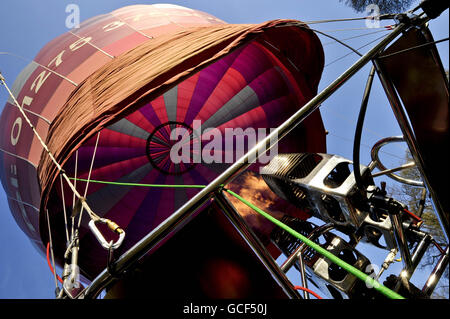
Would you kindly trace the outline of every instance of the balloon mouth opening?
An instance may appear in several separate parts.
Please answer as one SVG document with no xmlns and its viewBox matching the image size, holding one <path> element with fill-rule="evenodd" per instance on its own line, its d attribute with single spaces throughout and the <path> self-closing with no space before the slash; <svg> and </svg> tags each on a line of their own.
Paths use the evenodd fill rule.
<svg viewBox="0 0 450 319">
<path fill-rule="evenodd" d="M 181 175 L 193 169 L 199 161 L 201 140 L 199 134 L 188 125 L 182 122 L 173 121 L 169 121 L 158 126 L 154 129 L 147 139 L 146 146 L 146 154 L 153 167 L 162 173 L 168 175 Z"/>
</svg>

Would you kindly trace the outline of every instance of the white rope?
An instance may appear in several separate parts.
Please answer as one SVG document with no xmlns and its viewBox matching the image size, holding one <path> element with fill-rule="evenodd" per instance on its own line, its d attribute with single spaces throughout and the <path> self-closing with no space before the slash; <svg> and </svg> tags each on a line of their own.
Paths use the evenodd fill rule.
<svg viewBox="0 0 450 319">
<path fill-rule="evenodd" d="M 92 158 L 89 171 L 86 185 L 84 194 L 84 198 L 86 198 L 90 181 L 91 175 L 93 168 L 94 163 L 98 145 L 100 134 L 100 130 L 97 135 L 97 137 L 96 141 Z M 83 212 L 83 208 L 81 208 L 78 224 L 78 228 L 80 227 L 81 223 L 82 216 Z"/>
<path fill-rule="evenodd" d="M 77 176 L 78 156 L 78 149 L 75 153 L 75 171 L 74 176 L 75 174 L 74 186 L 76 189 L 77 179 L 76 180 Z M 75 220 L 74 216 L 71 216 L 71 240 L 75 239 L 74 238 L 74 228 Z M 72 202 L 72 211 L 74 210 L 75 204 L 75 193 L 73 193 Z"/>
<path fill-rule="evenodd" d="M 3 84 L 16 105 L 24 118 L 30 127 L 47 154 L 55 165 L 64 178 L 67 182 L 69 186 L 81 202 L 82 206 L 86 209 L 92 220 L 96 221 L 101 218 L 95 214 L 86 202 L 81 196 L 75 188 L 73 184 L 53 155 L 46 144 L 41 137 L 21 106 L 16 99 L 9 88 L 5 81 L 4 77 L 0 74 L 0 82 Z"/>
<path fill-rule="evenodd" d="M 70 240 L 69 238 L 68 227 L 67 217 L 65 201 L 65 197 L 63 184 L 63 180 L 61 174 L 60 177 L 60 181 L 62 197 L 62 201 L 64 216 L 65 228 L 67 244 L 69 244 Z"/>
</svg>

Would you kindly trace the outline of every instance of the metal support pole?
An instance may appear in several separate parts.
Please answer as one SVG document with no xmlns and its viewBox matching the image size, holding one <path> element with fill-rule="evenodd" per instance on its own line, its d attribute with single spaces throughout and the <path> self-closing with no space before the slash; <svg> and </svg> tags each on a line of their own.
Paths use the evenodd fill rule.
<svg viewBox="0 0 450 319">
<path fill-rule="evenodd" d="M 413 130 L 411 126 L 407 115 L 392 83 L 388 77 L 383 72 L 379 62 L 375 58 L 374 65 L 376 66 L 378 75 L 382 84 L 389 101 L 394 114 L 402 131 L 404 139 L 407 143 L 412 156 L 425 182 L 433 200 L 440 221 L 443 226 L 447 239 L 450 231 L 449 219 L 442 207 L 434 190 L 429 185 L 428 177 L 425 173 L 425 164 L 417 145 Z"/>
<path fill-rule="evenodd" d="M 293 266 L 296 261 L 298 261 L 301 275 L 302 285 L 304 288 L 308 288 L 306 275 L 305 271 L 305 267 L 302 254 L 303 250 L 307 247 L 305 243 L 302 243 L 288 258 L 280 267 L 283 272 L 287 273 L 292 266 Z M 316 228 L 309 234 L 308 239 L 314 240 L 323 234 L 335 228 L 335 224 L 326 224 Z M 305 299 L 309 299 L 309 293 L 304 290 L 303 293 Z"/>
<path fill-rule="evenodd" d="M 448 264 L 449 260 L 449 247 L 448 245 L 445 251 L 445 254 L 442 255 L 438 263 L 435 267 L 433 271 L 427 281 L 422 290 L 426 295 L 431 296 L 431 295 L 445 270 Z"/>
<path fill-rule="evenodd" d="M 393 173 L 399 171 L 416 166 L 414 162 L 409 162 L 398 167 L 384 170 L 372 174 L 372 177 L 376 177 L 379 176 Z"/>
<path fill-rule="evenodd" d="M 410 268 L 408 272 L 405 268 L 402 272 L 407 280 L 409 280 L 412 276 L 415 270 L 419 264 L 422 258 L 432 241 L 432 236 L 428 234 L 426 234 L 417 245 L 412 255 L 411 260 L 411 270 Z"/>
<path fill-rule="evenodd" d="M 224 195 L 222 192 L 217 192 L 213 198 L 222 209 L 228 219 L 252 249 L 259 259 L 264 265 L 266 269 L 270 272 L 272 276 L 289 296 L 296 299 L 301 298 L 298 292 L 292 288 L 292 285 L 284 272 L 281 271 L 277 263 L 267 251 L 264 246 L 242 218 L 228 199 Z"/>
<path fill-rule="evenodd" d="M 402 183 L 414 186 L 423 187 L 424 183 L 421 181 L 411 180 L 395 174 L 392 174 L 392 172 L 410 167 L 416 166 L 414 162 L 410 162 L 401 166 L 397 168 L 391 169 L 387 169 L 381 162 L 378 155 L 381 148 L 386 145 L 390 143 L 397 142 L 405 142 L 403 136 L 390 136 L 392 137 L 387 137 L 380 140 L 375 143 L 371 150 L 371 155 L 372 161 L 376 167 L 377 167 L 382 171 L 377 173 L 372 174 L 372 178 L 384 174 L 388 174 L 390 178 Z"/>
<path fill-rule="evenodd" d="M 394 231 L 395 238 L 401 254 L 404 267 L 404 271 L 409 274 L 412 268 L 412 260 L 410 252 L 408 247 L 408 243 L 403 227 L 399 214 L 389 214 L 392 224 Z"/>
<path fill-rule="evenodd" d="M 295 263 L 297 261 L 299 265 L 299 269 L 301 277 L 303 287 L 308 289 L 307 279 L 305 271 L 305 267 L 302 254 L 303 250 L 307 247 L 305 243 L 301 243 L 299 247 L 291 254 L 281 266 L 280 269 L 286 274 Z M 314 240 L 325 233 L 335 228 L 334 224 L 329 223 L 323 225 L 316 228 L 308 235 L 308 239 Z M 305 299 L 309 299 L 309 293 L 304 290 L 303 293 Z"/>
<path fill-rule="evenodd" d="M 146 254 L 160 243 L 169 235 L 181 229 L 196 210 L 208 200 L 217 189 L 219 189 L 231 181 L 240 173 L 245 169 L 252 164 L 250 159 L 256 159 L 258 154 L 262 154 L 266 152 L 311 114 L 329 97 L 347 81 L 352 76 L 361 69 L 383 49 L 387 45 L 397 37 L 400 33 L 406 29 L 408 25 L 400 23 L 382 40 L 364 55 L 322 91 L 313 98 L 276 129 L 271 132 L 268 136 L 259 142 L 249 151 L 214 180 L 181 207 L 118 259 L 116 263 L 116 269 L 119 273 L 128 267 L 132 262 L 137 260 Z M 107 284 L 114 280 L 105 269 L 92 283 L 85 292 L 85 298 L 95 298 Z"/>
<path fill-rule="evenodd" d="M 298 260 L 300 268 L 301 279 L 302 281 L 302 285 L 304 288 L 308 288 L 307 280 L 305 272 L 305 267 L 303 259 L 302 252 L 300 251 L 299 253 Z M 309 293 L 305 290 L 303 291 L 304 299 L 310 299 L 309 297 Z"/>
<path fill-rule="evenodd" d="M 431 235 L 427 234 L 418 244 L 416 248 L 413 253 L 412 258 L 413 271 L 416 269 L 425 253 L 428 248 L 432 242 L 432 238 L 433 239 Z"/>
<path fill-rule="evenodd" d="M 417 215 L 420 219 L 421 218 L 424 211 L 426 200 L 427 191 L 426 188 L 423 188 L 422 190 L 421 197 L 417 211 Z"/>
<path fill-rule="evenodd" d="M 305 243 L 302 243 L 295 251 L 294 253 L 290 255 L 286 261 L 282 264 L 281 269 L 285 273 L 289 271 L 289 270 L 300 257 L 301 254 L 303 250 L 307 247 Z M 318 227 L 314 229 L 308 237 L 308 239 L 313 240 L 314 240 L 323 234 L 335 228 L 334 224 L 329 223 Z"/>
</svg>

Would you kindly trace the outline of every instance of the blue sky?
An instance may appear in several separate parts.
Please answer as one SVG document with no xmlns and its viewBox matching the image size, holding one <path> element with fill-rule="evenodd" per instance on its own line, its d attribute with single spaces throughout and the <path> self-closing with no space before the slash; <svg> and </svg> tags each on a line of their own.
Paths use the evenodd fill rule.
<svg viewBox="0 0 450 319">
<path fill-rule="evenodd" d="M 229 0 L 225 1 L 211 0 L 161 1 L 101 0 L 94 1 L 86 0 L 75 1 L 51 0 L 40 1 L 16 0 L 14 1 L 2 1 L 0 5 L 0 52 L 9 52 L 32 59 L 47 42 L 68 30 L 65 26 L 67 4 L 78 4 L 80 8 L 81 20 L 125 6 L 134 4 L 173 3 L 207 12 L 229 23 L 258 23 L 268 20 L 282 18 L 291 18 L 306 21 L 359 17 L 364 15 L 354 11 L 336 0 L 319 1 L 303 0 Z M 9 211 L 4 191 L 0 187 L 0 298 L 53 298 L 55 285 L 44 256 L 37 252 L 15 223 Z M 327 138 L 328 153 L 338 154 L 348 158 L 352 157 L 352 143 L 356 120 L 366 79 L 370 66 L 367 66 L 349 81 L 344 86 L 322 105 L 322 113 L 325 126 L 330 133 Z M 383 136 L 402 135 L 378 80 L 375 79 L 364 128 L 361 151 L 361 161 L 366 164 L 370 161 L 369 148 Z M 329 33 L 334 36 L 343 39 L 366 33 L 368 30 L 358 30 L 336 31 L 344 29 L 358 29 L 365 28 L 365 21 L 353 21 L 355 22 L 316 24 L 314 28 Z M 319 90 L 326 86 L 357 59 L 355 53 L 325 67 Z M 0 55 L 0 69 L 10 86 L 21 69 L 29 63 L 10 56 Z M 350 51 L 336 43 L 331 43 L 330 39 L 320 36 L 325 51 L 326 65 Z M 389 165 L 398 165 L 404 153 L 405 147 L 400 144 L 385 147 L 385 152 L 381 154 L 381 159 Z M 430 23 L 430 27 L 436 40 L 447 37 L 449 33 L 448 10 L 442 16 Z M 359 47 L 383 34 L 383 32 L 348 40 L 349 45 Z M 437 45 L 445 68 L 448 69 L 448 41 Z M 382 262 L 386 253 L 373 249 L 369 251 L 376 256 L 372 262 Z M 0 112 L 7 98 L 5 90 L 0 88 Z M 365 53 L 371 45 L 360 50 Z M 419 277 L 417 282 L 423 282 L 423 278 Z"/>
</svg>

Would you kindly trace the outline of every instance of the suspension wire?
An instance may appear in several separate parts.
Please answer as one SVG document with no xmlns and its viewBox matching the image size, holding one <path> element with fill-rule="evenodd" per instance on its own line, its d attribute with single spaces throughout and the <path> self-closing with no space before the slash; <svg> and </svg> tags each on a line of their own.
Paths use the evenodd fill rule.
<svg viewBox="0 0 450 319">
<path fill-rule="evenodd" d="M 323 30 L 323 32 L 332 32 L 349 31 L 360 30 L 364 30 L 368 31 L 372 29 L 384 29 L 392 27 L 392 25 L 388 25 L 384 26 L 374 27 L 367 28 L 369 27 L 349 28 L 343 28 L 331 30 Z M 311 29 L 307 26 L 310 24 L 322 23 L 318 21 L 319 22 L 314 23 L 302 22 L 295 22 L 287 23 L 282 25 L 276 26 L 276 28 L 280 27 L 293 26 L 301 27 L 305 27 L 309 29 Z"/>
<path fill-rule="evenodd" d="M 317 20 L 302 22 L 305 24 L 317 24 L 324 23 L 341 22 L 354 21 L 370 19 L 375 18 L 373 17 L 358 17 L 354 18 L 349 18 L 335 19 L 331 19 Z"/>
<path fill-rule="evenodd" d="M 320 34 L 324 36 L 328 37 L 332 39 L 338 43 L 346 47 L 352 51 L 352 52 L 349 53 L 331 62 L 324 66 L 324 68 L 344 58 L 353 53 L 360 55 L 358 56 L 362 56 L 362 54 L 357 50 L 359 50 L 376 41 L 386 36 L 384 35 L 356 49 L 341 40 L 340 40 L 335 37 L 328 34 L 327 32 L 340 31 L 344 31 L 344 29 L 338 30 L 321 31 L 319 30 L 310 28 L 305 25 L 307 23 L 297 23 L 295 24 L 291 24 L 289 25 L 293 25 L 307 29 Z M 365 35 L 373 34 L 378 32 L 382 32 L 380 31 L 374 32 L 368 34 L 364 34 L 365 37 Z M 361 28 L 358 30 L 368 30 L 368 28 Z M 354 29 L 346 29 L 349 30 L 356 30 Z M 358 37 L 363 36 L 363 35 L 359 35 Z M 373 29 L 375 28 L 371 28 L 369 29 Z M 283 26 L 278 26 L 281 27 Z M 386 27 L 381 27 L 384 28 Z"/>
<path fill-rule="evenodd" d="M 380 150 L 379 152 L 395 158 L 400 160 L 404 160 L 404 158 L 401 158 L 401 157 L 385 151 L 384 150 Z M 329 134 L 341 139 L 350 143 L 353 143 L 353 141 L 352 139 L 343 137 L 335 134 L 331 132 L 329 132 Z M 361 146 L 363 146 L 369 149 L 373 148 L 372 147 L 364 143 L 361 143 Z"/>
<path fill-rule="evenodd" d="M 445 41 L 449 41 L 449 37 L 430 42 L 425 43 L 420 45 L 415 46 L 401 50 L 385 55 L 380 56 L 377 58 L 385 58 L 411 51 L 412 50 L 423 47 L 428 46 L 434 44 L 440 43 Z"/>
<path fill-rule="evenodd" d="M 368 31 L 374 29 L 381 29 L 390 30 L 391 25 L 387 25 L 387 26 L 374 27 L 366 28 L 368 27 L 354 28 L 345 28 L 329 30 L 323 30 L 323 32 L 329 32 L 327 33 L 336 32 L 355 31 L 359 31 L 363 30 Z"/>
<path fill-rule="evenodd" d="M 328 20 L 322 20 L 307 22 L 301 22 L 289 23 L 282 25 L 276 26 L 275 28 L 290 26 L 294 26 L 306 29 L 318 33 L 322 35 L 330 38 L 344 46 L 360 56 L 363 55 L 357 51 L 365 46 L 360 48 L 356 49 L 347 44 L 341 40 L 328 34 L 330 32 L 340 31 L 355 30 L 365 30 L 376 29 L 374 28 L 357 28 L 343 29 L 323 31 L 315 29 L 309 27 L 308 24 L 322 23 L 327 22 L 335 22 L 344 21 L 359 20 L 366 19 L 366 17 L 364 18 L 340 19 Z M 384 25 L 383 27 L 376 27 L 381 28 L 387 29 Z M 386 14 L 382 16 L 387 16 Z M 366 45 L 371 43 L 371 42 Z"/>
<path fill-rule="evenodd" d="M 69 186 L 76 195 L 80 200 L 82 205 L 86 210 L 90 216 L 92 220 L 96 221 L 100 220 L 100 217 L 94 213 L 85 200 L 74 187 L 74 186 L 62 167 L 55 158 L 42 138 L 26 114 L 22 107 L 12 93 L 5 81 L 4 77 L 0 74 L 0 82 L 3 84 L 16 105 L 24 118 L 32 130 L 34 134 L 47 154 L 55 165 L 57 169 L 67 182 Z"/>
<path fill-rule="evenodd" d="M 47 224 L 48 224 L 49 237 L 50 249 L 52 262 L 54 271 L 53 272 L 56 289 L 55 292 L 57 292 L 59 288 L 58 281 L 56 273 L 55 261 L 54 256 L 53 244 L 52 239 L 50 221 L 49 216 L 48 209 L 46 209 Z"/>
<path fill-rule="evenodd" d="M 363 17 L 349 18 L 331 19 L 317 20 L 301 22 L 297 23 L 298 24 L 319 24 L 323 23 L 342 22 L 354 21 L 363 20 L 374 20 L 376 19 L 381 20 L 388 19 L 392 19 L 397 15 L 392 13 L 386 13 L 388 14 L 383 14 L 376 16 L 367 16 Z"/>
<path fill-rule="evenodd" d="M 100 130 L 97 134 L 97 138 L 96 141 L 92 158 L 88 175 L 88 177 L 84 193 L 84 198 L 86 198 L 88 190 L 90 180 L 96 155 L 97 149 L 98 144 L 100 135 Z M 80 213 L 78 224 L 78 228 L 80 227 L 81 223 L 81 221 L 84 210 L 82 206 Z"/>
<path fill-rule="evenodd" d="M 348 124 L 353 125 L 355 121 L 351 121 L 348 117 L 344 116 L 343 116 L 339 113 L 333 110 L 334 109 L 326 106 L 328 105 L 323 105 L 322 108 L 324 111 L 321 113 L 323 114 L 326 112 L 333 113 L 333 117 L 337 117 L 347 122 Z M 376 131 L 369 128 L 364 129 L 373 136 L 379 138 L 384 138 L 385 136 Z M 352 139 L 341 136 L 338 135 L 331 132 L 328 132 L 329 134 L 346 141 L 353 143 Z M 403 158 L 383 150 L 378 151 L 401 160 L 403 160 Z M 404 151 L 404 147 L 402 147 L 397 143 L 398 144 L 393 145 L 400 150 Z M 372 146 L 362 143 L 360 144 L 370 149 L 372 148 Z"/>
<path fill-rule="evenodd" d="M 340 57 L 325 65 L 324 68 L 325 68 L 335 63 L 352 54 L 354 52 L 350 52 Z M 373 40 L 358 48 L 356 49 L 359 50 L 381 39 L 387 36 L 385 35 L 382 36 L 377 38 Z"/>
<path fill-rule="evenodd" d="M 445 41 L 449 41 L 449 37 L 435 41 L 429 42 L 419 45 L 415 46 L 402 50 L 388 54 L 380 56 L 378 57 L 381 58 L 386 58 L 395 55 L 399 54 L 423 47 L 434 44 L 440 43 Z M 324 66 L 324 68 L 348 56 L 353 53 L 350 52 L 340 57 Z M 380 39 L 384 37 L 384 35 L 366 44 L 361 47 L 357 48 L 357 50 L 359 50 Z"/>
<path fill-rule="evenodd" d="M 67 81 L 75 86 L 78 86 L 78 84 L 65 76 L 59 73 L 40 63 L 32 59 L 26 58 L 22 56 L 18 55 L 14 53 L 8 52 L 0 52 L 0 55 L 7 55 L 15 57 L 25 61 L 37 64 L 43 68 L 56 75 Z"/>
<path fill-rule="evenodd" d="M 333 113 L 333 117 L 338 117 L 343 120 L 344 120 L 349 124 L 354 124 L 354 121 L 351 120 L 347 117 L 343 116 L 338 112 L 331 108 L 326 106 L 323 106 L 322 110 L 323 109 L 330 113 Z M 375 137 L 380 138 L 386 137 L 385 136 L 374 130 L 368 129 L 366 129 L 369 133 Z M 394 145 L 398 146 L 400 145 L 396 144 Z M 339 136 L 335 135 L 338 137 L 341 137 Z"/>
<path fill-rule="evenodd" d="M 340 40 L 342 41 L 351 40 L 353 39 L 362 37 L 378 33 L 389 31 L 390 30 L 379 30 L 377 31 L 376 31 L 368 33 L 364 33 L 359 35 L 346 38 Z M 323 42 L 322 46 L 326 46 L 332 44 L 336 44 L 336 42 L 335 41 L 332 41 L 324 43 Z"/>
<path fill-rule="evenodd" d="M 63 180 L 61 174 L 60 177 L 60 182 L 62 197 L 62 202 L 64 217 L 65 228 L 67 244 L 69 244 L 70 240 L 69 238 L 68 227 L 67 217 L 65 201 L 64 189 L 63 184 Z"/>
<path fill-rule="evenodd" d="M 362 54 L 352 47 L 344 42 L 326 33 L 315 29 L 310 29 L 315 32 L 323 35 L 332 39 L 337 42 L 346 47 L 361 57 L 362 55 Z"/>
<path fill-rule="evenodd" d="M 339 43 L 349 48 L 354 52 L 361 56 L 361 54 L 356 50 L 358 50 L 384 37 L 385 35 L 381 36 L 370 42 L 362 46 L 357 49 L 355 49 L 351 47 L 344 42 L 343 41 L 370 35 L 383 32 L 388 31 L 384 26 L 384 30 L 379 30 L 374 32 L 366 33 L 359 35 L 340 40 L 337 39 L 321 31 L 316 30 L 314 29 L 310 29 L 328 37 L 332 38 L 335 42 L 329 42 L 323 45 L 335 43 Z M 338 58 L 335 60 L 331 62 L 324 66 L 326 67 L 346 57 L 352 53 L 350 52 L 343 56 Z M 385 153 L 396 158 L 401 159 L 401 158 L 392 154 L 383 151 L 383 153 Z M 343 139 L 345 139 L 335 134 L 330 134 L 339 138 Z M 334 30 L 335 31 L 344 31 L 344 29 L 340 29 L 342 30 Z M 364 144 L 365 147 L 372 148 L 369 146 Z M 332 32 L 333 30 L 331 30 L 327 32 Z M 367 31 L 367 28 L 363 29 Z"/>
</svg>

